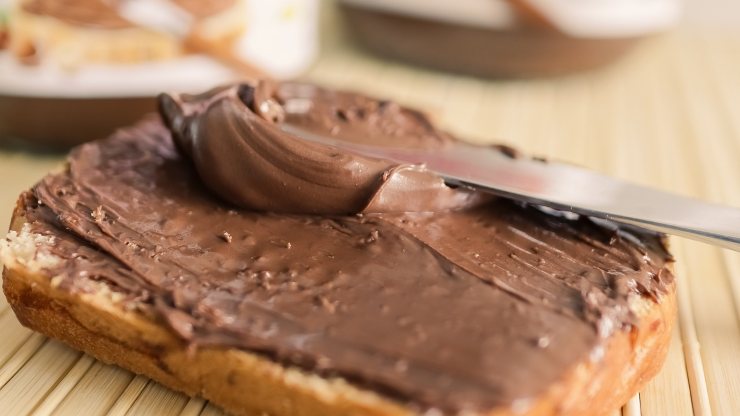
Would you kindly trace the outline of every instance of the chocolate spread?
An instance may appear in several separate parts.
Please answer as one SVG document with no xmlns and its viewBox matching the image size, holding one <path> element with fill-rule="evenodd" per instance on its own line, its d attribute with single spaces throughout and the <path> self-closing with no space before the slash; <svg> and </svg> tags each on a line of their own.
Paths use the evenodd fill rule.
<svg viewBox="0 0 740 416">
<path fill-rule="evenodd" d="M 446 413 L 490 409 L 540 395 L 578 363 L 593 358 L 613 331 L 628 331 L 635 318 L 627 300 L 632 296 L 648 296 L 658 301 L 673 278 L 666 266 L 670 259 L 659 236 L 578 217 L 556 215 L 503 199 L 471 198 L 468 192 L 440 186 L 415 194 L 410 181 L 387 194 L 395 208 L 408 204 L 407 212 L 367 208 L 389 182 L 386 171 L 403 168 L 299 142 L 276 129 L 275 123 L 290 122 L 327 134 L 338 128 L 348 140 L 373 140 L 411 146 L 441 146 L 455 138 L 434 128 L 423 115 L 390 103 L 298 84 L 230 87 L 197 97 L 163 98 L 163 113 L 175 136 L 158 120 L 148 120 L 102 141 L 86 144 L 71 152 L 68 170 L 45 177 L 25 198 L 29 220 L 37 232 L 55 233 L 54 253 L 67 260 L 54 272 L 63 291 L 94 291 L 90 280 L 104 281 L 160 320 L 191 347 L 210 346 L 239 348 L 325 376 L 337 376 L 422 410 L 434 408 Z M 453 204 L 420 203 L 411 198 L 429 193 L 455 200 Z M 422 172 L 421 187 L 434 183 L 428 172 Z M 236 186 L 241 179 L 245 187 L 259 187 L 253 195 Z M 239 175 L 238 180 L 213 179 L 219 175 Z M 240 208 L 225 201 L 224 197 L 251 208 Z M 337 185 L 333 191 L 326 180 L 332 176 Z M 298 116 L 290 106 L 304 106 Z M 300 175 L 316 180 L 304 184 Z M 223 180 L 223 189 L 212 183 Z M 223 143 L 200 143 L 218 139 Z"/>
<path fill-rule="evenodd" d="M 175 139 L 179 146 L 193 161 L 204 182 L 219 195 L 242 207 L 264 211 L 321 214 L 343 214 L 379 212 L 436 211 L 467 206 L 481 201 L 481 195 L 462 189 L 452 189 L 446 186 L 441 178 L 419 166 L 399 165 L 389 161 L 369 158 L 337 151 L 320 144 L 299 140 L 284 133 L 276 124 L 287 123 L 321 134 L 326 134 L 357 143 L 370 140 L 379 145 L 433 148 L 445 146 L 453 139 L 447 134 L 434 128 L 424 115 L 391 102 L 377 100 L 354 94 L 325 90 L 312 85 L 287 83 L 280 85 L 262 82 L 255 88 L 246 85 L 214 90 L 199 96 L 161 96 L 160 101 L 165 122 L 172 128 Z"/>
</svg>

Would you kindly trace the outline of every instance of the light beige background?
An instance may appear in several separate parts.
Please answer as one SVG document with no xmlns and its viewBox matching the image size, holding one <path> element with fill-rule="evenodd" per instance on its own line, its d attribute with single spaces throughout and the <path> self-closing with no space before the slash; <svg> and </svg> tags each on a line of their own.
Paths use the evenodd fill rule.
<svg viewBox="0 0 740 416">
<path fill-rule="evenodd" d="M 734 31 L 740 31 L 740 2 L 736 0 L 684 0 L 685 11 L 683 20 L 685 25 L 704 28 L 705 29 L 719 29 Z"/>
</svg>

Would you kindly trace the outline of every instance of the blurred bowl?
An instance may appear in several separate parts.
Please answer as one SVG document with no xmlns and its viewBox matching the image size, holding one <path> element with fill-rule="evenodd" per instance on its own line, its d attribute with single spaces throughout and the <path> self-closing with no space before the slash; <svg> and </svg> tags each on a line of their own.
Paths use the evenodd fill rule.
<svg viewBox="0 0 740 416">
<path fill-rule="evenodd" d="M 156 110 L 156 103 L 154 97 L 100 98 L 58 98 L 15 96 L 0 95 L 0 138 L 9 138 L 14 141 L 19 140 L 29 145 L 52 149 L 64 149 L 83 142 L 105 137 L 118 127 L 132 124 L 146 114 Z"/>
<path fill-rule="evenodd" d="M 453 1 L 395 0 L 342 0 L 341 9 L 349 31 L 359 43 L 374 53 L 428 67 L 481 76 L 499 77 L 548 76 L 595 68 L 616 60 L 631 48 L 638 40 L 671 27 L 680 16 L 679 0 L 607 0 L 593 1 L 571 0 L 459 0 Z"/>
<path fill-rule="evenodd" d="M 42 146 L 62 148 L 108 135 L 117 128 L 133 123 L 145 114 L 156 110 L 155 97 L 162 92 L 198 92 L 226 83 L 238 81 L 241 77 L 229 68 L 204 55 L 182 54 L 167 59 L 138 61 L 129 63 L 87 62 L 69 67 L 60 64 L 52 59 L 45 59 L 44 51 L 40 50 L 38 62 L 24 63 L 12 50 L 0 50 L 0 140 L 25 141 Z M 318 0 L 246 0 L 245 32 L 233 40 L 234 53 L 278 79 L 295 77 L 306 71 L 312 64 L 318 52 Z M 11 43 L 13 38 L 13 14 L 10 13 L 10 34 Z"/>
</svg>

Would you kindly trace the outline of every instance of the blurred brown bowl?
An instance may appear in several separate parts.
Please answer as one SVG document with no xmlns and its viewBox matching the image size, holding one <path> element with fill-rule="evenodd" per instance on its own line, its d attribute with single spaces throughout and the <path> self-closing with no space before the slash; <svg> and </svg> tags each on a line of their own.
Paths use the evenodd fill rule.
<svg viewBox="0 0 740 416">
<path fill-rule="evenodd" d="M 156 110 L 156 101 L 154 97 L 108 98 L 61 98 L 0 95 L 0 141 L 21 141 L 33 146 L 54 149 L 64 149 L 83 142 L 105 137 L 118 128 L 133 123 L 145 114 Z"/>
<path fill-rule="evenodd" d="M 360 7 L 345 3 L 341 7 L 349 33 L 364 47 L 376 54 L 431 68 L 485 77 L 514 77 L 551 76 L 592 69 L 611 63 L 624 55 L 641 37 L 603 39 L 573 38 L 551 30 L 527 28 L 513 28 L 509 30 L 501 30 L 463 25 Z"/>
</svg>

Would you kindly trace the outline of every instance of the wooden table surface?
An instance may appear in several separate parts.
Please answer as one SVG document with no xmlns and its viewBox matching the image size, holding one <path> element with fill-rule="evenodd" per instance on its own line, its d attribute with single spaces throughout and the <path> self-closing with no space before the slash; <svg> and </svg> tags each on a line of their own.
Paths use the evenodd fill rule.
<svg viewBox="0 0 740 416">
<path fill-rule="evenodd" d="M 705 30 L 683 30 L 647 41 L 623 61 L 603 71 L 558 79 L 489 81 L 428 71 L 375 59 L 351 48 L 339 35 L 326 38 L 322 56 L 307 77 L 323 84 L 363 91 L 429 109 L 445 127 L 475 142 L 506 142 L 534 154 L 578 163 L 625 179 L 700 198 L 740 206 L 740 36 Z M 625 415 L 740 415 L 740 254 L 676 238 L 673 242 L 679 285 L 679 316 L 667 362 L 659 375 L 621 411 Z M 2 414 L 70 415 L 137 414 L 176 415 L 218 415 L 221 411 L 200 400 L 175 393 L 145 378 L 102 363 L 21 327 L 0 295 L 0 409 Z M 17 194 L 60 163 L 63 156 L 0 148 L 0 225 L 5 229 Z"/>
</svg>

